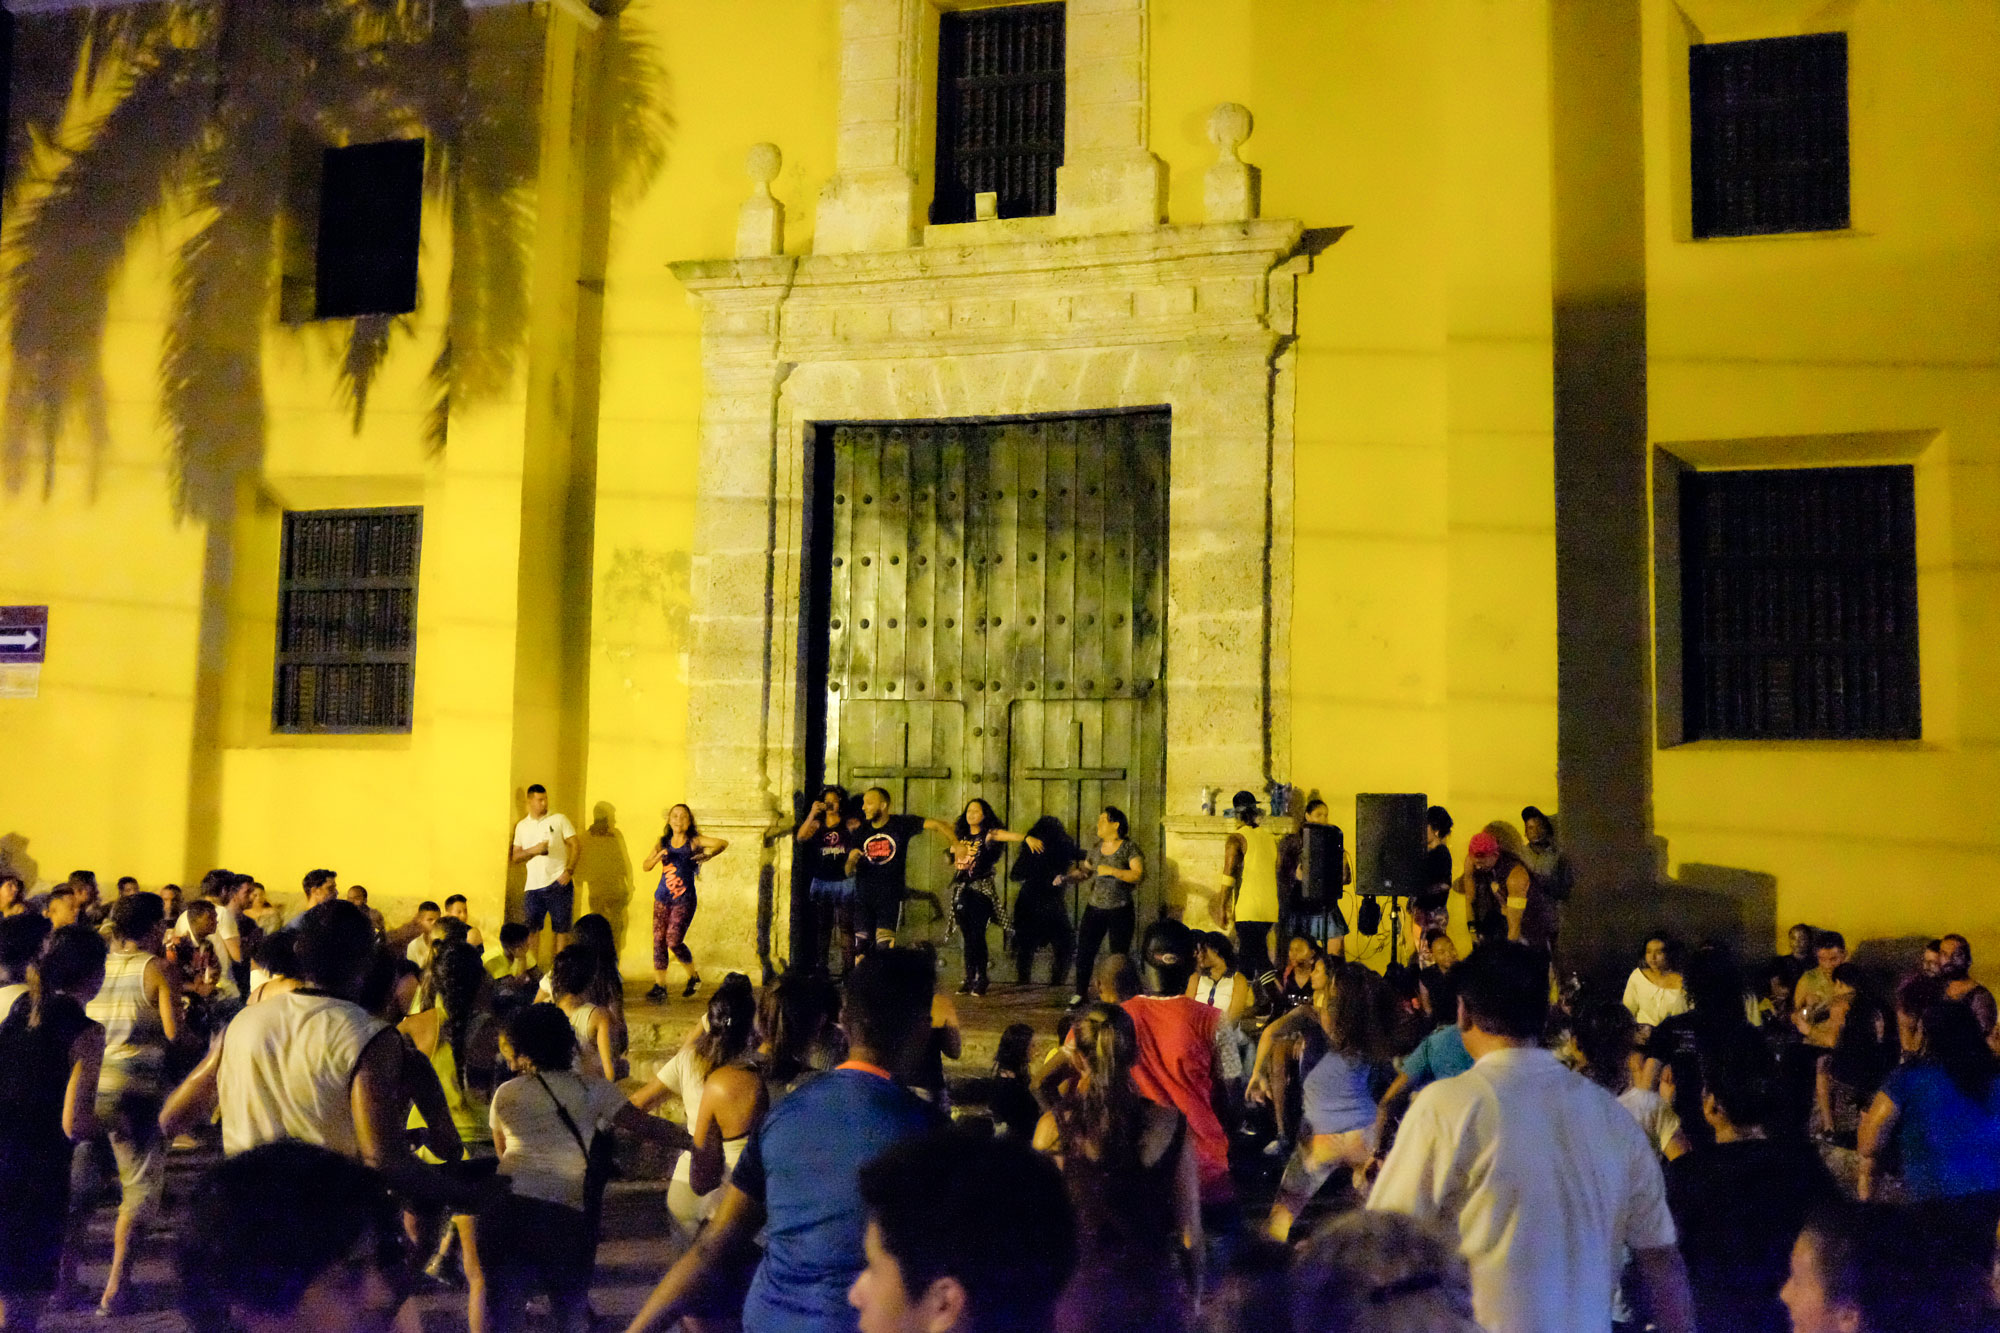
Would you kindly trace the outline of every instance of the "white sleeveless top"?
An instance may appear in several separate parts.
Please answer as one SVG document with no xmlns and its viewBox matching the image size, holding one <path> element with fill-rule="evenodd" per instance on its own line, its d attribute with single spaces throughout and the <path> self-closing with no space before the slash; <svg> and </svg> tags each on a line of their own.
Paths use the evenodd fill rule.
<svg viewBox="0 0 2000 1333">
<path fill-rule="evenodd" d="M 218 1077 L 224 1153 L 229 1156 L 288 1137 L 321 1146 L 352 1157 L 359 1151 L 352 1110 L 351 1084 L 363 1050 L 387 1026 L 354 1003 L 323 994 L 294 991 L 269 998 L 242 1011 L 226 1029 Z"/>
<path fill-rule="evenodd" d="M 597 1045 L 592 1039 L 590 1028 L 593 1016 L 599 1012 L 600 1006 L 586 1003 L 577 1007 L 569 1016 L 578 1047 L 575 1069 L 580 1073 L 608 1079 L 609 1075 L 602 1067 Z"/>
<path fill-rule="evenodd" d="M 1219 979 L 1199 973 L 1195 979 L 1196 999 L 1226 1015 L 1233 1000 L 1239 974 L 1233 973 Z"/>
</svg>

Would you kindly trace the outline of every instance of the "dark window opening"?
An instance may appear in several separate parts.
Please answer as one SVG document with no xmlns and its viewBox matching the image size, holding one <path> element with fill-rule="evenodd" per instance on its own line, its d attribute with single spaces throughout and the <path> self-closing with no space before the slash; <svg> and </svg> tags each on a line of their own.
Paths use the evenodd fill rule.
<svg viewBox="0 0 2000 1333">
<path fill-rule="evenodd" d="M 284 515 L 273 714 L 273 729 L 286 732 L 399 732 L 411 729 L 414 677 L 416 592 L 421 534 L 420 508 L 288 512 Z"/>
<path fill-rule="evenodd" d="M 1840 32 L 1692 46 L 1689 53 L 1693 233 L 1696 238 L 1833 230 L 1849 227 L 1849 156 L 1846 34 Z"/>
<path fill-rule="evenodd" d="M 425 141 L 419 139 L 386 141 L 324 151 L 315 264 L 315 315 L 321 319 L 410 312 L 416 307 Z"/>
<path fill-rule="evenodd" d="M 1684 701 L 1687 739 L 1917 739 L 1921 736 L 1913 468 L 1905 465 L 1686 474 L 1681 490 Z"/>
<path fill-rule="evenodd" d="M 976 193 L 995 192 L 1000 217 L 1045 216 L 1055 212 L 1055 178 L 1064 153 L 1064 5 L 1037 4 L 946 13 L 941 16 L 935 199 L 930 213 L 933 224 L 973 221 Z"/>
</svg>

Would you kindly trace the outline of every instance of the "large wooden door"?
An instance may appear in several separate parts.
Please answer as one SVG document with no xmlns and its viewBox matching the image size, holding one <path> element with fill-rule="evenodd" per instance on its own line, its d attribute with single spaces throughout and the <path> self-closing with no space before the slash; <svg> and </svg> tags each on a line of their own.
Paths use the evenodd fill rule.
<svg viewBox="0 0 2000 1333">
<path fill-rule="evenodd" d="M 835 426 L 828 433 L 832 457 L 828 565 L 825 771 L 853 790 L 882 785 L 901 809 L 950 821 L 973 795 L 982 797 L 1017 831 L 1051 812 L 1082 842 L 1105 803 L 1124 809 L 1151 868 L 1158 870 L 1163 789 L 1165 550 L 1169 423 L 1165 411 L 1052 419 Z M 948 878 L 942 847 L 921 842 L 912 863 L 912 888 L 935 890 Z M 925 927 L 921 908 L 905 927 Z"/>
</svg>

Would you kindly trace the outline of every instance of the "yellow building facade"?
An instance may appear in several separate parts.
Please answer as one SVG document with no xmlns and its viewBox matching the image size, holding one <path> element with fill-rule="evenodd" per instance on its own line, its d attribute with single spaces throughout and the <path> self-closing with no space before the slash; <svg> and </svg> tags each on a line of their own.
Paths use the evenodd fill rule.
<svg viewBox="0 0 2000 1333">
<path fill-rule="evenodd" d="M 1626 954 L 1655 922 L 1764 944 L 1796 918 L 1876 941 L 1955 929 L 2000 948 L 1994 875 L 1998 625 L 1980 610 L 2000 545 L 1994 428 L 2000 129 L 1978 107 L 2000 69 L 2000 24 L 1978 6 L 1565 0 L 1072 0 L 1066 8 L 1068 139 L 1052 217 L 928 226 L 939 25 L 956 0 L 636 0 L 612 14 L 573 4 L 439 4 L 397 10 L 336 4 L 282 32 L 211 33 L 157 6 L 18 14 L 5 245 L 11 277 L 0 604 L 48 605 L 51 644 L 33 697 L 0 698 L 0 851 L 49 880 L 75 867 L 185 884 L 216 863 L 253 870 L 283 899 L 308 868 L 331 865 L 391 914 L 457 891 L 496 921 L 510 894 L 502 843 L 537 780 L 582 831 L 581 902 L 618 922 L 635 971 L 650 952 L 645 856 L 668 804 L 687 798 L 732 847 L 705 875 L 695 954 L 736 967 L 786 957 L 792 792 L 816 778 L 782 645 L 797 638 L 798 497 L 785 488 L 814 421 L 1055 411 L 1056 397 L 894 396 L 898 364 L 1004 371 L 1007 358 L 1126 345 L 1151 315 L 1142 289 L 1097 333 L 1084 318 L 1114 269 L 1191 285 L 1175 360 L 1144 401 L 1093 400 L 1087 371 L 1061 411 L 1173 404 L 1176 514 L 1222 493 L 1198 474 L 1205 407 L 1245 388 L 1182 376 L 1210 346 L 1254 347 L 1267 479 L 1250 532 L 1200 531 L 1168 556 L 1167 707 L 1211 689 L 1235 735 L 1168 730 L 1161 901 L 1202 922 L 1219 873 L 1219 828 L 1198 813 L 1200 789 L 1286 781 L 1323 794 L 1348 830 L 1357 792 L 1425 792 L 1469 831 L 1533 804 L 1558 811 L 1582 882 L 1571 929 L 1589 953 Z M 1914 739 L 1688 739 L 1681 688 L 1678 479 L 1690 472 L 1869 464 L 1914 467 L 1922 735 Z M 1690 47 L 1834 31 L 1846 34 L 1851 222 L 1841 229 L 1697 240 L 1690 219 Z M 272 704 L 286 512 L 421 508 L 409 725 L 362 735 L 277 729 Z M 295 178 L 328 147 L 415 136 L 427 142 L 416 309 L 387 319 L 309 318 L 311 191 Z M 960 293 L 992 305 L 1016 265 L 1015 341 L 967 328 L 975 301 L 953 295 L 932 351 L 905 356 L 898 323 L 806 326 L 839 290 Z M 736 449 L 739 345 L 758 340 L 771 482 Z M 148 95 L 185 120 L 183 153 L 145 152 L 120 114 Z M 1250 201 L 1214 136 L 1219 103 L 1249 108 Z M 1245 643 L 1172 628 L 1240 614 L 1262 674 L 1204 676 Z M 895 412 L 817 411 L 879 371 Z M 774 144 L 780 245 L 745 154 Z M 1213 266 L 1256 254 L 1240 323 Z M 718 523 L 763 514 L 768 548 L 724 548 Z M 1208 571 L 1242 555 L 1251 574 L 1211 587 Z M 244 69 L 246 36 L 285 54 Z"/>
</svg>

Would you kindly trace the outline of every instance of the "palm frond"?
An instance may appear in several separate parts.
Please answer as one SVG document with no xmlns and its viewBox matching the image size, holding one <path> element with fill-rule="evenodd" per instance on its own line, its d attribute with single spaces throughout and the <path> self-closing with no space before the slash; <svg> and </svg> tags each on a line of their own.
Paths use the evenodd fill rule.
<svg viewBox="0 0 2000 1333">
<path fill-rule="evenodd" d="M 361 315 L 353 320 L 340 372 L 341 388 L 349 406 L 353 431 L 359 435 L 364 419 L 369 391 L 386 358 L 396 320 L 395 316 L 384 314 Z"/>
<path fill-rule="evenodd" d="M 604 102 L 609 114 L 608 135 L 613 201 L 630 204 L 650 186 L 664 166 L 676 126 L 670 107 L 670 75 L 650 34 L 619 17 L 606 23 L 602 29 L 604 44 L 602 71 L 605 84 Z"/>
<path fill-rule="evenodd" d="M 169 433 L 178 512 L 216 521 L 234 511 L 237 483 L 262 465 L 266 428 L 262 373 L 262 336 L 271 308 L 275 231 L 283 194 L 284 146 L 269 128 L 290 124 L 295 107 L 295 47 L 288 8 L 259 0 L 231 0 L 221 34 L 220 61 L 227 72 L 194 171 L 197 213 L 210 220 L 183 245 L 176 267 L 160 369 L 162 417 Z"/>
<path fill-rule="evenodd" d="M 23 484 L 33 444 L 41 445 L 45 484 L 52 479 L 54 449 L 70 407 L 81 410 L 94 460 L 106 445 L 101 357 L 110 294 L 135 232 L 174 186 L 202 135 L 209 101 L 203 52 L 163 43 L 145 65 L 129 66 L 121 75 L 130 86 L 61 166 L 30 214 L 13 227 L 7 300 L 12 368 L 4 419 L 4 479 L 10 490 Z"/>
</svg>

